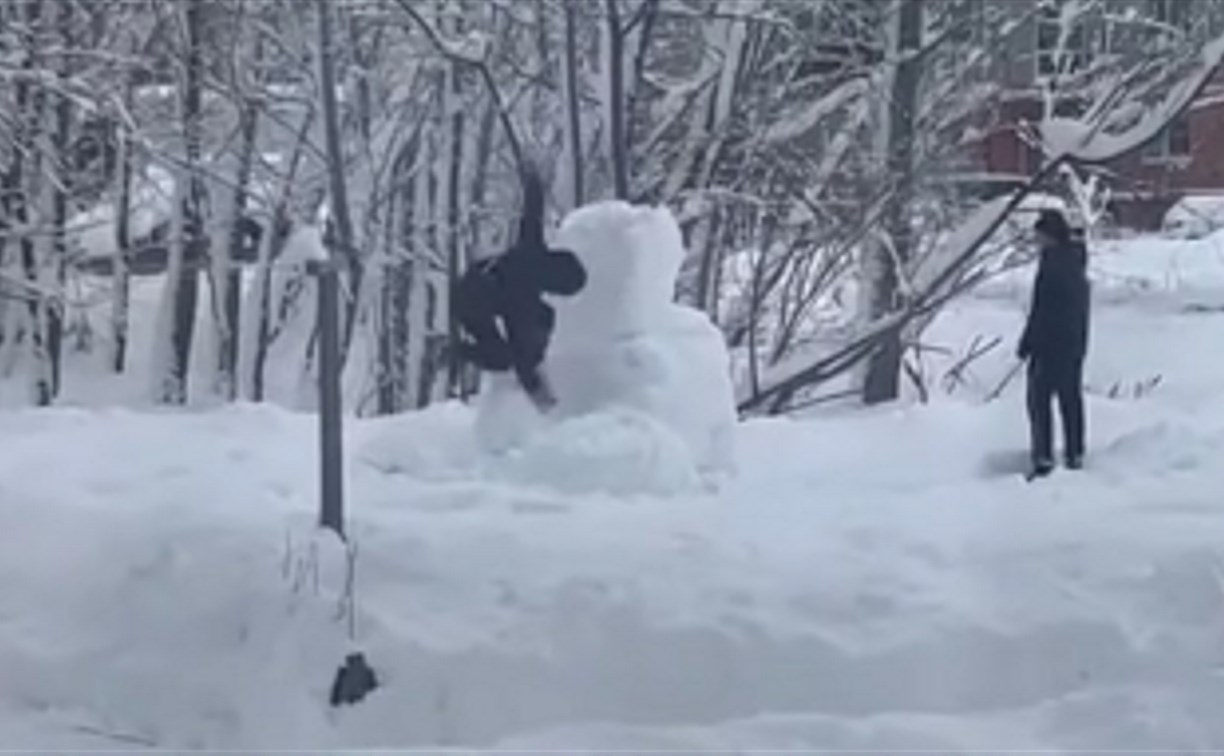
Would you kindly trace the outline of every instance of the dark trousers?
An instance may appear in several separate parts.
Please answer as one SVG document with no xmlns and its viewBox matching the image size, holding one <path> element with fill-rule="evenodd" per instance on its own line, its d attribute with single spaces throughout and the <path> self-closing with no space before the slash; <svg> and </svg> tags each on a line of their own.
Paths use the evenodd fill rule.
<svg viewBox="0 0 1224 756">
<path fill-rule="evenodd" d="M 1057 398 L 1064 437 L 1064 453 L 1068 459 L 1077 459 L 1083 456 L 1085 449 L 1085 420 L 1082 387 L 1083 361 L 1079 360 L 1053 361 L 1034 357 L 1029 363 L 1027 401 L 1030 424 L 1032 459 L 1035 465 L 1050 465 L 1053 461 L 1052 401 Z"/>
</svg>

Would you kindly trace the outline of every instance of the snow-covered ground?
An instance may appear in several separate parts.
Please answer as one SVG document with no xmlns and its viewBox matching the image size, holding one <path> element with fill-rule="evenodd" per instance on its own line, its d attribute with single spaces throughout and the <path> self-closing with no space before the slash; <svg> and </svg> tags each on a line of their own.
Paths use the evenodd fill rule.
<svg viewBox="0 0 1224 756">
<path fill-rule="evenodd" d="M 338 614 L 344 560 L 333 542 L 314 533 L 314 418 L 270 407 L 242 406 L 182 413 L 108 409 L 21 410 L 0 415 L 0 742 L 5 748 L 70 749 L 481 746 L 528 751 L 850 749 L 886 751 L 1157 749 L 1182 752 L 1224 747 L 1224 464 L 1224 312 L 1224 262 L 1211 239 L 1192 243 L 1147 240 L 1102 247 L 1093 264 L 1097 303 L 1090 365 L 1090 469 L 1029 485 L 1005 470 L 1022 455 L 1025 433 L 1019 380 L 995 403 L 980 399 L 1006 372 L 1022 313 L 1024 272 L 950 308 L 925 339 L 960 350 L 976 334 L 1005 337 L 951 397 L 936 383 L 932 404 L 747 423 L 738 428 L 738 475 L 720 490 L 643 495 L 668 469 L 664 454 L 632 454 L 631 418 L 577 424 L 564 464 L 475 463 L 470 411 L 456 406 L 349 426 L 349 502 L 356 553 L 356 640 Z M 357 707 L 333 711 L 325 703 L 332 675 L 350 646 L 363 650 L 382 679 L 382 687 Z M 611 460 L 596 479 L 576 474 L 593 456 Z M 1157 374 L 1162 381 L 1136 398 L 1134 388 Z"/>
</svg>

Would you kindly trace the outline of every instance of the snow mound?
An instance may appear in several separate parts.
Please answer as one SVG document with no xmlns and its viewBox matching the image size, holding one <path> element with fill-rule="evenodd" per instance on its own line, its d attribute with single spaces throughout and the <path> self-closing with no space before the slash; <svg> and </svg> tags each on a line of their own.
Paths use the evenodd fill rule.
<svg viewBox="0 0 1224 756">
<path fill-rule="evenodd" d="M 703 491 L 703 484 L 687 444 L 667 425 L 644 413 L 625 408 L 615 408 L 545 424 L 535 409 L 518 404 L 521 393 L 509 388 L 497 408 L 509 412 L 521 411 L 537 418 L 531 434 L 498 447 L 481 447 L 477 430 L 480 421 L 489 422 L 490 415 L 482 415 L 456 402 L 389 419 L 371 422 L 356 454 L 362 464 L 382 473 L 407 476 L 424 483 L 486 482 L 505 483 L 551 489 L 561 493 L 670 496 Z M 504 422 L 506 415 L 497 415 L 498 421 L 486 433 L 506 428 L 529 427 L 525 417 L 520 424 Z"/>
<path fill-rule="evenodd" d="M 688 446 L 666 425 L 647 414 L 627 409 L 616 410 L 580 416 L 563 421 L 537 436 L 521 451 L 506 458 L 499 471 L 511 482 L 543 485 L 569 493 L 606 493 L 616 495 L 650 494 L 666 496 L 692 492 L 701 486 Z"/>
<path fill-rule="evenodd" d="M 476 408 L 475 433 L 480 448 L 487 453 L 500 454 L 508 452 L 523 445 L 547 423 L 539 412 L 519 387 L 514 376 L 502 374 L 485 374 L 486 389 L 477 397 Z"/>
<path fill-rule="evenodd" d="M 317 418 L 266 405 L 242 405 L 209 412 L 33 409 L 0 416 L 0 660 L 0 744 L 29 752 L 112 750 L 467 750 L 673 752 L 857 751 L 1206 752 L 1224 742 L 1220 648 L 1224 382 L 1217 321 L 1151 305 L 1155 293 L 1097 307 L 1087 377 L 1103 387 L 1160 372 L 1166 380 L 1139 402 L 1088 395 L 1091 445 L 1085 472 L 1059 472 L 1041 484 L 978 477 L 979 460 L 1026 444 L 1022 375 L 997 402 L 938 391 L 922 406 L 751 421 L 737 429 L 738 474 L 713 497 L 662 497 L 646 506 L 614 506 L 608 496 L 544 495 L 534 486 L 571 474 L 593 489 L 581 466 L 600 457 L 625 478 L 641 478 L 650 452 L 661 468 L 672 426 L 621 403 L 533 428 L 521 447 L 499 457 L 468 452 L 477 412 L 455 405 L 345 427 L 349 438 L 408 473 L 426 475 L 429 465 L 531 479 L 532 487 L 475 483 L 428 485 L 355 463 L 348 479 L 351 550 L 316 527 Z M 1008 339 L 971 367 L 989 388 L 1007 367 L 1024 312 L 1017 302 L 966 298 L 942 312 L 923 339 L 958 346 L 979 335 Z M 365 651 L 382 686 L 359 706 L 331 710 L 327 685 L 348 650 Z M 1157 241 L 1101 256 L 1101 264 L 1157 276 L 1175 245 Z M 355 605 L 344 601 L 348 575 L 355 575 Z"/>
<path fill-rule="evenodd" d="M 401 417 L 378 422 L 371 438 L 367 439 L 359 451 L 359 458 L 370 466 L 385 473 L 409 475 L 424 481 L 442 482 L 470 477 L 480 459 L 473 432 L 472 414 L 465 406 L 456 402 L 438 405 Z"/>
<path fill-rule="evenodd" d="M 664 426 L 684 444 L 697 472 L 708 480 L 733 470 L 735 411 L 728 353 L 721 332 L 701 313 L 673 302 L 675 283 L 685 252 L 679 227 L 668 209 L 635 206 L 618 201 L 593 204 L 573 212 L 561 225 L 555 244 L 576 254 L 588 271 L 587 287 L 575 297 L 556 300 L 557 328 L 544 366 L 559 400 L 549 420 L 543 423 L 510 380 L 495 381 L 481 402 L 477 430 L 483 447 L 497 451 L 522 448 L 545 426 L 618 408 L 634 410 Z M 614 443 L 610 465 L 620 464 L 625 449 Z M 625 415 L 617 415 L 611 426 L 616 428 Z M 593 419 L 595 426 L 609 421 Z"/>
</svg>

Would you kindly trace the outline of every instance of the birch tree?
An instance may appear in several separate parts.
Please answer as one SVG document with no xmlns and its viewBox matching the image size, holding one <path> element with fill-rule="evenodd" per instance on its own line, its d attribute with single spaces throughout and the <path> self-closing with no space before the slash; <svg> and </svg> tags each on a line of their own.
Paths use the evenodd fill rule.
<svg viewBox="0 0 1224 756">
<path fill-rule="evenodd" d="M 42 219 L 37 213 L 43 208 L 33 207 L 29 199 L 40 197 L 45 183 L 45 155 L 39 138 L 44 132 L 43 111 L 46 105 L 46 92 L 35 83 L 42 64 L 44 21 L 42 0 L 23 3 L 23 16 L 17 23 L 22 42 L 21 76 L 16 83 L 13 149 L 7 189 L 9 228 L 16 231 L 22 272 L 27 286 L 25 333 L 29 343 L 30 373 L 32 400 L 38 406 L 50 405 L 55 393 L 51 355 L 48 344 L 50 307 L 43 285 L 41 271 L 45 261 L 40 259 L 36 229 Z"/>
<path fill-rule="evenodd" d="M 162 403 L 185 404 L 188 399 L 188 384 L 199 292 L 199 264 L 207 254 L 208 240 L 205 232 L 204 183 L 200 174 L 203 136 L 203 83 L 204 69 L 203 48 L 204 0 L 186 0 L 174 6 L 174 12 L 181 14 L 183 34 L 180 76 L 180 118 L 182 157 L 176 171 L 174 233 L 170 249 L 166 293 L 163 304 L 162 355 L 156 364 L 160 380 L 157 396 Z"/>
<path fill-rule="evenodd" d="M 239 366 L 242 278 L 240 260 L 244 259 L 252 227 L 249 218 L 261 109 L 259 92 L 265 36 L 257 30 L 254 34 L 248 32 L 248 17 L 253 14 L 244 0 L 238 1 L 230 27 L 232 36 L 227 75 L 231 90 L 229 94 L 237 123 L 237 152 L 222 162 L 232 165 L 232 182 L 221 194 L 227 197 L 218 230 L 225 242 L 215 247 L 210 274 L 217 347 L 214 389 L 218 395 L 232 401 L 239 395 Z"/>
</svg>

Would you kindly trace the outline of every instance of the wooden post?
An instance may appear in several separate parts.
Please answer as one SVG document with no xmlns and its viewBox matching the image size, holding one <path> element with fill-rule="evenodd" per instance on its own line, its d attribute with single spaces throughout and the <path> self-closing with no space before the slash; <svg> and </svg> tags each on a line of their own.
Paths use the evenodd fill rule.
<svg viewBox="0 0 1224 756">
<path fill-rule="evenodd" d="M 344 540 L 342 414 L 341 383 L 342 371 L 340 343 L 339 277 L 336 262 L 329 260 L 308 262 L 308 271 L 316 280 L 318 287 L 317 320 L 319 353 L 318 374 L 320 434 L 320 526 L 332 529 Z"/>
</svg>

